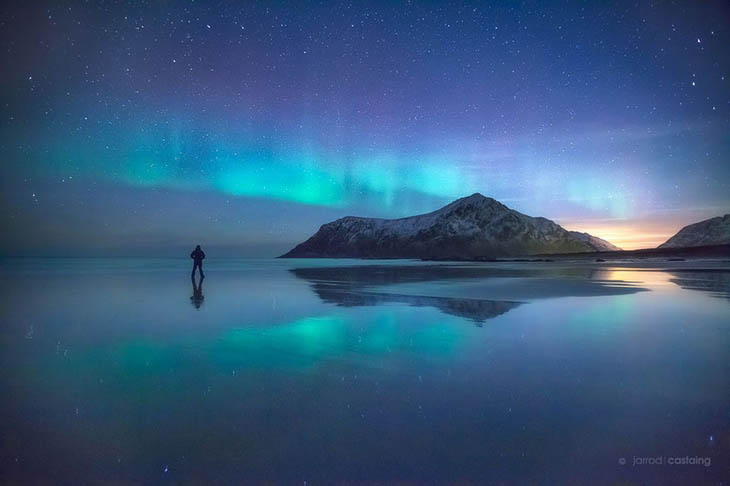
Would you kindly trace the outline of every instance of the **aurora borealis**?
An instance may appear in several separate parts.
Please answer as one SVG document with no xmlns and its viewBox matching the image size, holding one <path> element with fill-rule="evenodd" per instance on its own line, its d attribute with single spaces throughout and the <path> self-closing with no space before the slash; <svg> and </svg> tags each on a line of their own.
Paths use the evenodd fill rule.
<svg viewBox="0 0 730 486">
<path fill-rule="evenodd" d="M 199 244 L 220 254 L 275 256 L 305 238 L 326 221 L 350 214 L 393 218 L 432 210 L 477 190 L 527 214 L 551 218 L 569 229 L 588 231 L 626 248 L 655 246 L 686 224 L 727 212 L 730 207 L 730 88 L 730 9 L 726 2 L 641 2 L 637 4 L 514 2 L 440 4 L 436 2 L 240 2 L 200 2 L 136 3 L 5 2 L 1 8 L 0 31 L 3 71 L 0 128 L 2 254 L 140 254 L 163 255 Z"/>
</svg>

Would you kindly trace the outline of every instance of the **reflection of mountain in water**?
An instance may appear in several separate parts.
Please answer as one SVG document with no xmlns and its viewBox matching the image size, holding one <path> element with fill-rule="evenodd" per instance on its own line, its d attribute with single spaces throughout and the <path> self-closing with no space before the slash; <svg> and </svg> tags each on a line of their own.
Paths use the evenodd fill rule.
<svg viewBox="0 0 730 486">
<path fill-rule="evenodd" d="M 326 283 L 314 283 L 313 287 L 318 296 L 325 302 L 343 306 L 374 306 L 391 302 L 407 304 L 416 307 L 424 307 L 428 306 L 436 308 L 445 313 L 469 319 L 481 326 L 486 320 L 500 315 L 520 305 L 520 302 L 501 301 L 421 296 L 369 292 L 363 291 L 343 290 Z"/>
<path fill-rule="evenodd" d="M 395 294 L 367 291 L 371 287 L 398 283 L 456 279 L 470 279 L 490 277 L 525 275 L 525 270 L 514 270 L 460 266 L 434 265 L 402 266 L 380 265 L 354 266 L 322 268 L 297 268 L 290 271 L 295 275 L 310 282 L 314 291 L 322 301 L 342 306 L 371 306 L 389 303 L 402 303 L 417 307 L 428 306 L 436 308 L 445 313 L 469 319 L 481 326 L 485 320 L 501 315 L 518 306 L 522 302 Z"/>
<path fill-rule="evenodd" d="M 298 268 L 289 270 L 296 276 L 310 282 L 314 291 L 323 301 L 343 306 L 355 306 L 376 305 L 389 302 L 397 302 L 415 306 L 432 306 L 445 313 L 464 317 L 479 323 L 502 314 L 531 299 L 570 296 L 621 295 L 646 290 L 628 282 L 606 278 L 606 270 L 598 268 L 563 267 L 493 267 L 476 265 L 440 264 L 436 265 L 365 265 L 338 267 Z M 425 285 L 439 282 L 445 283 L 447 288 L 436 289 L 430 287 L 428 296 L 420 295 Z M 398 287 L 399 291 L 388 292 L 387 285 L 404 284 Z M 432 295 L 434 291 L 443 293 L 437 296 Z M 412 291 L 401 291 L 408 286 Z M 417 284 L 425 284 L 422 290 Z"/>
<path fill-rule="evenodd" d="M 392 302 L 403 303 L 414 306 L 430 306 L 438 309 L 445 313 L 470 319 L 480 324 L 489 319 L 500 315 L 522 304 L 515 301 L 394 294 L 368 291 L 372 287 L 391 284 L 452 280 L 471 280 L 488 278 L 529 277 L 572 277 L 589 279 L 595 276 L 596 269 L 574 268 L 494 268 L 473 266 L 447 265 L 420 265 L 406 266 L 384 265 L 363 265 L 359 266 L 313 268 L 297 268 L 290 271 L 295 275 L 310 282 L 314 291 L 323 301 L 343 306 L 369 306 Z"/>
<path fill-rule="evenodd" d="M 413 283 L 440 280 L 498 278 L 541 277 L 571 277 L 591 279 L 605 270 L 598 268 L 564 267 L 526 267 L 522 268 L 514 267 L 491 267 L 474 265 L 446 264 L 435 264 L 432 265 L 361 265 L 338 267 L 298 268 L 290 270 L 298 277 L 313 282 L 325 282 L 342 287 L 360 288 L 372 286 L 401 283 Z"/>
<path fill-rule="evenodd" d="M 723 269 L 721 270 L 672 270 L 667 272 L 676 277 L 670 279 L 671 282 L 685 289 L 702 291 L 707 292 L 716 297 L 730 299 L 730 270 Z"/>
</svg>

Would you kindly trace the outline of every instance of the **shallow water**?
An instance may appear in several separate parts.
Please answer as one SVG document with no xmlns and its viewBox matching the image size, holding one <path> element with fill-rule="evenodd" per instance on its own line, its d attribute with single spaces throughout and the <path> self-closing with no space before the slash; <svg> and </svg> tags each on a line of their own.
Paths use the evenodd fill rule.
<svg viewBox="0 0 730 486">
<path fill-rule="evenodd" d="M 253 482 L 264 479 L 303 484 L 339 481 L 490 481 L 556 483 L 716 482 L 728 476 L 730 441 L 730 272 L 720 264 L 681 263 L 669 268 L 619 268 L 587 264 L 525 263 L 443 264 L 395 261 L 307 260 L 206 260 L 206 277 L 200 290 L 190 281 L 188 261 L 173 259 L 11 259 L 0 262 L 1 419 L 0 477 L 11 480 L 174 482 L 188 481 Z M 669 464 L 687 456 L 697 464 Z"/>
</svg>

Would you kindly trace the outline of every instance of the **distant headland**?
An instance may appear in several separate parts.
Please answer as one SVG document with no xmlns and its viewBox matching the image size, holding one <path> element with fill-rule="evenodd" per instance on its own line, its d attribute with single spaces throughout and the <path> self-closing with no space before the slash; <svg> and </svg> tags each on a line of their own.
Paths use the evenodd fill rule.
<svg viewBox="0 0 730 486">
<path fill-rule="evenodd" d="M 433 212 L 399 219 L 384 219 L 348 216 L 323 225 L 314 235 L 285 254 L 280 258 L 410 258 L 444 260 L 483 260 L 541 255 L 581 255 L 593 257 L 604 253 L 608 255 L 650 254 L 654 249 L 625 252 L 609 242 L 590 234 L 567 230 L 549 219 L 525 215 L 508 207 L 494 199 L 477 193 L 459 199 Z M 659 254 L 672 254 L 681 248 L 713 246 L 712 255 L 730 256 L 730 239 L 730 214 L 685 227 L 676 235 L 660 246 Z M 707 253 L 697 250 L 682 253 L 690 255 Z"/>
</svg>

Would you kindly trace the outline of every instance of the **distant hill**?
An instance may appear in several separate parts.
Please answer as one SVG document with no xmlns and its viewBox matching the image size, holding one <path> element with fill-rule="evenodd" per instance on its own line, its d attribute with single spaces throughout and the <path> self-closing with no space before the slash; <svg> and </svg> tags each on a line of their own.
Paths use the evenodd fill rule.
<svg viewBox="0 0 730 486">
<path fill-rule="evenodd" d="M 726 214 L 686 226 L 657 248 L 676 248 L 704 246 L 730 244 L 730 214 Z"/>
<path fill-rule="evenodd" d="M 513 210 L 493 199 L 477 193 L 467 197 L 459 199 L 431 213 L 398 219 L 385 219 L 354 217 L 345 217 L 324 225 L 310 238 L 281 257 L 286 258 L 348 257 L 357 258 L 470 258 L 522 256 L 544 253 L 566 253 L 621 250 L 608 242 L 589 234 L 569 231 L 550 220 L 540 217 L 531 217 Z"/>
</svg>

